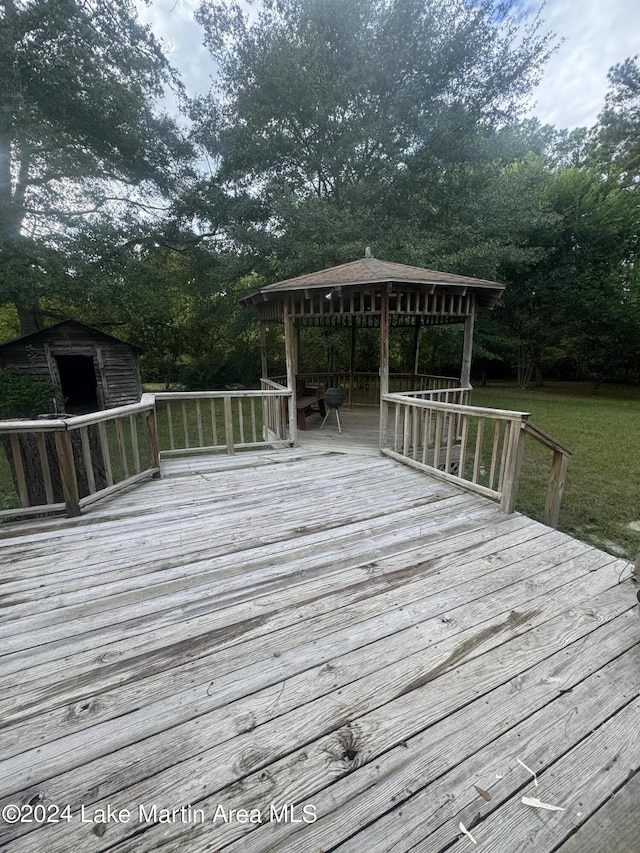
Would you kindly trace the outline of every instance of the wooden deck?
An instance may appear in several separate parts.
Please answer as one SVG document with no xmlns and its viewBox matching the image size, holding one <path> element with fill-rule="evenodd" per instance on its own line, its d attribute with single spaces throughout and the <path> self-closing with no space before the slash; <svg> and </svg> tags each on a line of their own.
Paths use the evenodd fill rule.
<svg viewBox="0 0 640 853">
<path fill-rule="evenodd" d="M 146 482 L 96 506 L 80 517 L 0 527 L 1 806 L 21 804 L 23 817 L 60 819 L 46 824 L 0 822 L 0 847 L 8 853 L 58 851 L 286 853 L 482 850 L 490 853 L 628 851 L 640 850 L 640 698 L 640 629 L 630 565 L 517 514 L 506 516 L 491 502 L 376 455 L 373 447 L 350 451 L 349 410 L 340 443 L 335 428 L 303 434 L 301 448 L 166 462 L 163 480 Z M 523 795 L 563 809 L 550 811 L 522 804 Z"/>
</svg>

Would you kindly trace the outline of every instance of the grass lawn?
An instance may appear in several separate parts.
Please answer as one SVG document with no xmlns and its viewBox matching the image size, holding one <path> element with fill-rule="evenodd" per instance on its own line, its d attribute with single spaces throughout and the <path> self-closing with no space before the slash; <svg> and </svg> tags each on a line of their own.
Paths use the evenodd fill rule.
<svg viewBox="0 0 640 853">
<path fill-rule="evenodd" d="M 532 421 L 574 452 L 569 464 L 559 522 L 559 529 L 617 555 L 633 560 L 640 551 L 640 530 L 630 529 L 629 524 L 636 521 L 640 529 L 640 387 L 604 385 L 597 392 L 587 383 L 547 383 L 543 387 L 520 390 L 513 384 L 500 382 L 473 388 L 472 404 L 530 412 Z M 517 509 L 535 518 L 542 519 L 551 452 L 528 438 Z"/>
</svg>

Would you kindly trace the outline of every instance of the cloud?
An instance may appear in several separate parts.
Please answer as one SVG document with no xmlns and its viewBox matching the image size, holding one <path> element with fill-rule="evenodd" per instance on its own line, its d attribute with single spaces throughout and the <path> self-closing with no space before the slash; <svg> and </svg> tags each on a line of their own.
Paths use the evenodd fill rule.
<svg viewBox="0 0 640 853">
<path fill-rule="evenodd" d="M 640 29 L 638 25 L 637 0 L 547 0 L 542 11 L 543 29 L 553 31 L 562 42 L 548 63 L 539 86 L 535 89 L 529 114 L 537 116 L 541 122 L 565 128 L 594 125 L 602 108 L 608 85 L 607 73 L 611 66 L 640 51 Z M 172 64 L 179 70 L 188 94 L 192 96 L 207 93 L 217 68 L 203 45 L 203 32 L 193 16 L 199 0 L 154 0 L 148 5 L 138 0 L 138 13 L 142 21 L 149 24 L 162 43 Z M 523 14 L 534 15 L 541 4 L 536 0 L 520 0 L 519 7 Z"/>
<path fill-rule="evenodd" d="M 604 104 L 605 95 L 608 87 L 607 74 L 610 67 L 637 53 L 640 49 L 637 0 L 547 0 L 542 15 L 545 30 L 551 30 L 564 40 L 549 62 L 540 84 L 534 92 L 534 105 L 530 112 L 542 121 L 563 128 L 593 125 Z M 527 11 L 535 10 L 534 4 L 527 0 Z"/>
<path fill-rule="evenodd" d="M 143 23 L 148 24 L 162 45 L 168 59 L 179 72 L 188 95 L 193 96 L 206 93 L 209 89 L 216 72 L 216 67 L 203 43 L 203 30 L 194 18 L 195 10 L 199 4 L 193 0 L 153 0 L 148 6 L 142 2 L 136 3 L 139 18 Z"/>
</svg>

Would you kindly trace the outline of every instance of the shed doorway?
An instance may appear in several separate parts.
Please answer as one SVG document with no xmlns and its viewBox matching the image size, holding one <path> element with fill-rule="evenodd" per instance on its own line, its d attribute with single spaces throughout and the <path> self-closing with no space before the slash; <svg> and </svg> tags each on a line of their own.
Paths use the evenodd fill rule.
<svg viewBox="0 0 640 853">
<path fill-rule="evenodd" d="M 99 410 L 96 377 L 94 367 L 93 358 L 89 356 L 73 355 L 56 355 L 62 393 L 65 400 L 65 411 L 70 414 L 81 414 Z"/>
</svg>

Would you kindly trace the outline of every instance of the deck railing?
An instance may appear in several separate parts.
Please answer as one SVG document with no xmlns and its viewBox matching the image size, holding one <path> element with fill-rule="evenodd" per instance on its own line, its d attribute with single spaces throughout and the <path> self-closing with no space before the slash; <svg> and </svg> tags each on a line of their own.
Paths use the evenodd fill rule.
<svg viewBox="0 0 640 853">
<path fill-rule="evenodd" d="M 543 519 L 544 523 L 554 528 L 558 526 L 559 515 L 568 463 L 572 453 L 569 449 L 560 444 L 547 433 L 527 421 L 524 427 L 525 434 L 552 451 L 553 455 L 547 490 Z"/>
<path fill-rule="evenodd" d="M 84 507 L 146 477 L 159 474 L 159 459 L 153 395 L 145 394 L 139 403 L 74 417 L 0 422 L 0 438 L 18 495 L 20 506 L 0 510 L 0 517 L 25 517 L 37 514 L 66 511 L 68 516 L 78 516 Z"/>
<path fill-rule="evenodd" d="M 307 386 L 318 387 L 323 391 L 330 387 L 342 387 L 346 393 L 346 402 L 347 406 L 360 405 L 379 405 L 381 388 L 379 372 L 356 372 L 352 374 L 348 371 L 338 371 L 333 373 L 323 372 L 302 373 L 298 376 Z M 426 374 L 397 373 L 389 375 L 389 390 L 394 393 L 423 392 L 447 389 L 456 389 L 460 386 L 459 378 Z M 286 376 L 276 376 L 271 379 L 286 386 Z"/>
<path fill-rule="evenodd" d="M 278 394 L 264 395 L 262 405 L 264 429 L 263 433 L 265 440 L 271 444 L 290 443 L 288 420 L 288 402 L 291 398 L 291 392 L 283 385 L 273 380 L 262 378 L 260 388 L 264 391 L 277 391 Z"/>
<path fill-rule="evenodd" d="M 164 392 L 155 394 L 161 457 L 221 451 L 231 455 L 240 450 L 266 447 L 278 442 L 289 442 L 285 402 L 291 395 L 289 391 L 276 383 L 264 380 L 263 389 L 257 390 L 178 392 Z"/>
<path fill-rule="evenodd" d="M 64 512 L 76 517 L 84 507 L 148 476 L 160 476 L 160 457 L 209 452 L 226 452 L 290 444 L 287 407 L 292 392 L 274 380 L 264 379 L 260 390 L 225 392 L 170 392 L 143 395 L 140 403 L 75 417 L 0 422 L 0 439 L 20 505 L 0 510 L 0 518 Z M 528 414 L 466 405 L 471 388 L 442 388 L 388 394 L 383 397 L 389 427 L 381 442 L 381 451 L 386 455 L 498 500 L 505 513 L 514 509 L 522 462 L 524 439 L 529 435 L 553 451 L 553 459 L 543 521 L 556 527 L 569 451 L 528 421 Z"/>
<path fill-rule="evenodd" d="M 289 443 L 286 404 L 291 392 L 267 382 L 269 386 L 261 390 L 225 392 L 170 392 L 144 395 L 139 403 L 78 416 L 33 420 L 0 421 L 0 462 L 4 464 L 6 477 L 14 483 L 18 506 L 0 508 L 0 519 L 66 512 L 67 516 L 78 516 L 84 507 L 144 478 L 160 475 L 160 457 L 203 452 L 225 452 L 232 455 L 235 451 Z"/>
<path fill-rule="evenodd" d="M 424 395 L 408 394 L 387 394 L 382 401 L 389 406 L 387 435 L 382 437 L 381 453 L 497 500 L 505 513 L 513 512 L 521 473 L 525 436 L 530 435 L 550 448 L 554 454 L 543 522 L 556 528 L 569 452 L 545 433 L 528 423 L 528 413 L 477 407 L 428 398 Z M 459 389 L 461 395 L 469 389 Z"/>
<path fill-rule="evenodd" d="M 428 390 L 408 391 L 404 392 L 404 396 L 436 402 L 447 403 L 459 405 L 468 405 L 470 400 L 473 389 L 472 386 L 457 386 Z"/>
</svg>

